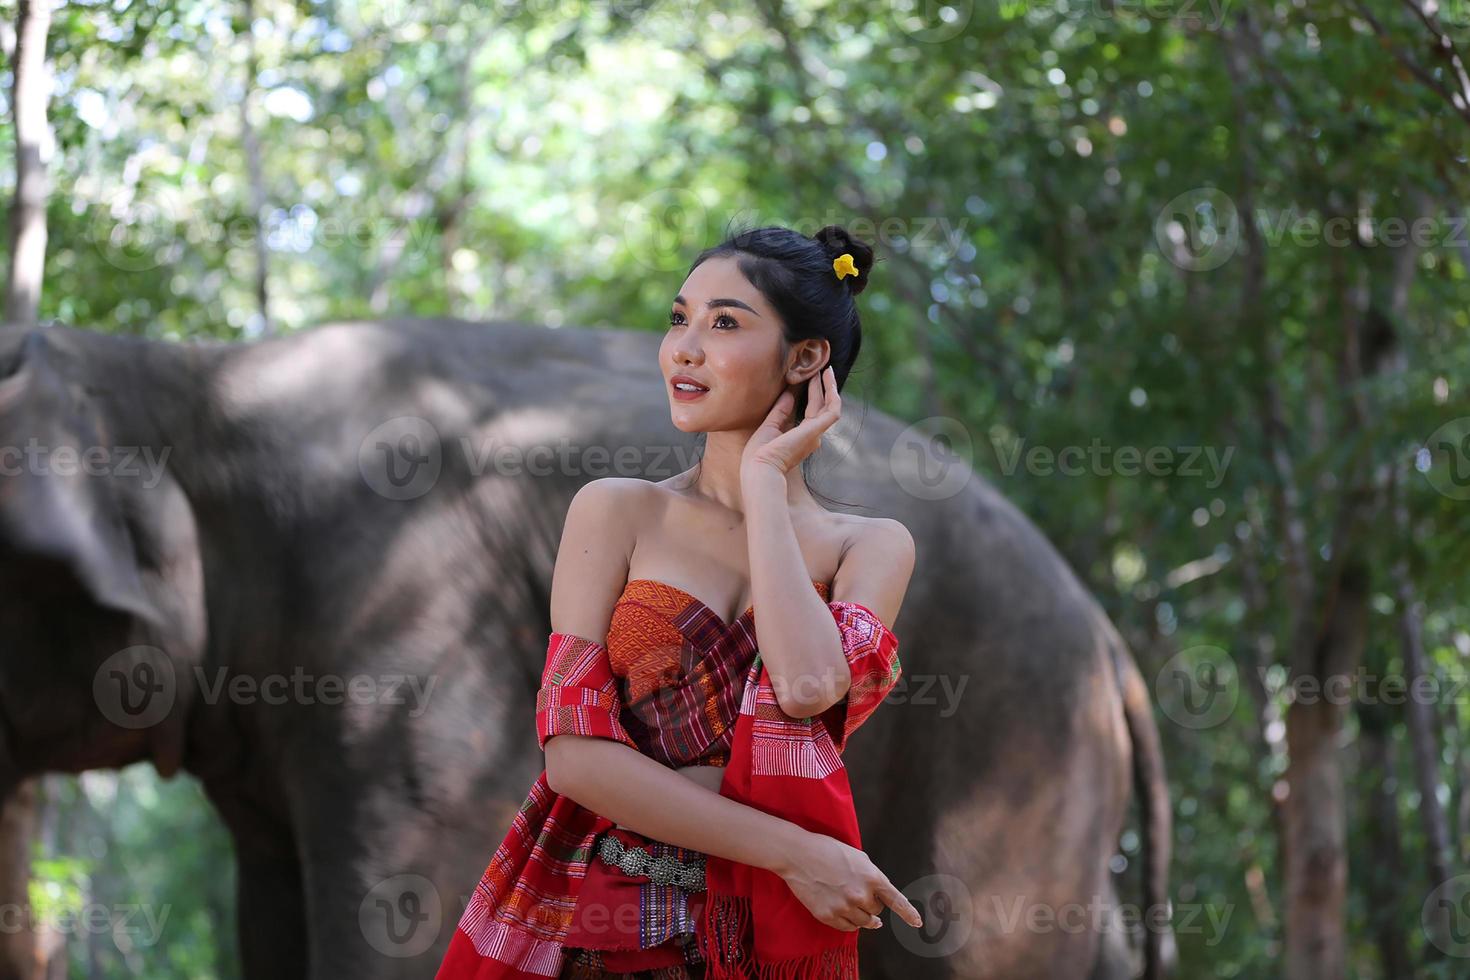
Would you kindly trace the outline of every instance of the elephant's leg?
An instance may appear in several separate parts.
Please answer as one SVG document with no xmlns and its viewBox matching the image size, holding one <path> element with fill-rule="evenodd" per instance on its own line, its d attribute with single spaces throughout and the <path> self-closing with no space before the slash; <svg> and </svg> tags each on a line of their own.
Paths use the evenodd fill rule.
<svg viewBox="0 0 1470 980">
<path fill-rule="evenodd" d="M 294 855 L 276 849 L 258 850 L 238 849 L 239 856 L 237 917 L 243 976 L 249 980 L 307 980 L 307 934 L 300 866 Z"/>
<path fill-rule="evenodd" d="M 203 780 L 203 789 L 232 836 L 237 868 L 236 917 L 242 974 L 246 980 L 304 980 L 307 976 L 307 928 L 302 874 L 294 837 L 279 812 L 261 804 L 262 800 L 280 801 L 279 788 L 251 783 L 237 771 L 228 779 Z"/>
<path fill-rule="evenodd" d="M 467 844 L 453 830 L 408 809 L 385 792 L 341 806 L 344 819 L 328 832 L 309 835 L 303 844 L 307 875 L 305 887 L 311 924 L 309 958 L 311 980 L 351 977 L 355 980 L 421 980 L 435 973 L 476 880 L 493 850 L 477 832 Z"/>
</svg>

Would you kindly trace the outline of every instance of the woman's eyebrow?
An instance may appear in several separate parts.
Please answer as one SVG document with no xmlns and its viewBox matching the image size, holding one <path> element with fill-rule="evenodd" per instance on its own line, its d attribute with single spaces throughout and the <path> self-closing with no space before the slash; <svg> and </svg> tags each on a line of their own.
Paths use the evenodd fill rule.
<svg viewBox="0 0 1470 980">
<path fill-rule="evenodd" d="M 735 298 L 718 298 L 709 300 L 706 304 L 706 309 L 712 309 L 724 307 L 734 307 L 746 310 L 760 317 L 760 314 L 749 305 Z M 688 305 L 681 293 L 674 298 L 675 305 Z"/>
</svg>

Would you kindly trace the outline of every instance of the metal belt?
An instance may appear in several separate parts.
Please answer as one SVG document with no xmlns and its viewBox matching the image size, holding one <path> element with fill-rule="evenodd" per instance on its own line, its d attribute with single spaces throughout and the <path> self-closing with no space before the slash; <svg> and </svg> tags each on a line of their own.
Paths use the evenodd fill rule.
<svg viewBox="0 0 1470 980">
<path fill-rule="evenodd" d="M 705 863 L 703 857 L 688 861 L 681 861 L 667 854 L 655 858 L 646 848 L 627 844 L 609 834 L 602 836 L 597 849 L 598 856 L 606 863 L 618 867 L 629 875 L 647 875 L 656 885 L 676 885 L 687 891 L 700 891 L 705 889 Z"/>
</svg>

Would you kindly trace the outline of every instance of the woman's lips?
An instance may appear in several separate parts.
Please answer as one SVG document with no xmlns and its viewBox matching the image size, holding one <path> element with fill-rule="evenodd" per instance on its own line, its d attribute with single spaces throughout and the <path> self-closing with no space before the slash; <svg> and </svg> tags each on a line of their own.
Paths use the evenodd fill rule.
<svg viewBox="0 0 1470 980">
<path fill-rule="evenodd" d="M 670 387 L 673 397 L 678 400 L 685 401 L 697 400 L 707 394 L 709 389 L 690 379 L 682 376 L 676 376 L 670 380 Z M 687 384 L 695 387 L 700 390 L 688 390 L 680 388 L 679 384 Z"/>
</svg>

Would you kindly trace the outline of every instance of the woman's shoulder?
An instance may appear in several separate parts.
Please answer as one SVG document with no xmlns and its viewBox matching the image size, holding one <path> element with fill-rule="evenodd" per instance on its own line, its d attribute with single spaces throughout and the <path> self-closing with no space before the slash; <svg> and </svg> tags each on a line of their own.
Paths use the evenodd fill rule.
<svg viewBox="0 0 1470 980">
<path fill-rule="evenodd" d="M 844 536 L 844 552 L 858 546 L 867 551 L 890 551 L 898 554 L 907 553 L 912 554 L 915 546 L 913 537 L 907 526 L 896 518 L 832 512 L 830 516 L 832 527 Z"/>
<path fill-rule="evenodd" d="M 630 558 L 641 531 L 664 505 L 668 492 L 650 481 L 629 477 L 604 477 L 592 480 L 580 487 L 574 495 L 567 512 L 566 525 L 591 531 L 606 541 L 618 545 L 613 550 L 624 559 L 624 565 Z"/>
<path fill-rule="evenodd" d="M 575 495 L 574 500 L 581 498 L 595 499 L 602 502 L 610 502 L 626 504 L 646 499 L 657 490 L 657 485 L 649 481 L 634 477 L 602 477 L 590 481 L 580 487 Z"/>
<path fill-rule="evenodd" d="M 916 562 L 916 549 L 912 535 L 901 521 L 892 518 L 863 516 L 856 518 L 852 532 L 844 544 L 837 574 L 837 593 L 868 608 L 892 629 L 909 586 Z"/>
</svg>

